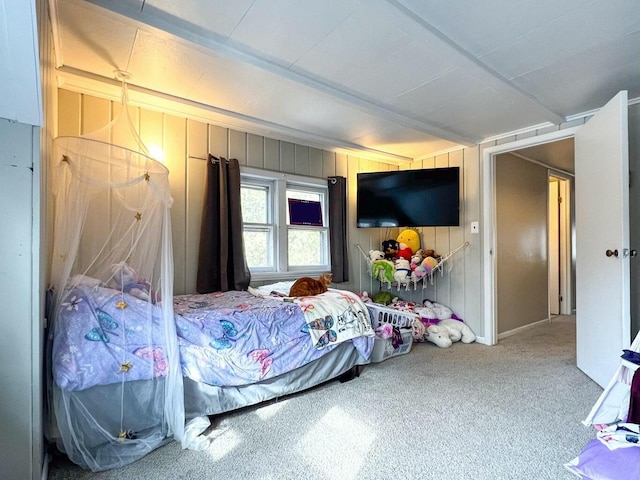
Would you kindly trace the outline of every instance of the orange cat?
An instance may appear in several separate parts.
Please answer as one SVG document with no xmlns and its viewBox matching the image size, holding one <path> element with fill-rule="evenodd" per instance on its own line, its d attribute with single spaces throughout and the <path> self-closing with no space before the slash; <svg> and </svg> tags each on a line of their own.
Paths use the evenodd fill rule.
<svg viewBox="0 0 640 480">
<path fill-rule="evenodd" d="M 290 289 L 289 297 L 308 296 L 315 295 L 326 292 L 332 281 L 332 273 L 326 273 L 321 275 L 317 280 L 309 277 L 303 277 L 296 280 Z"/>
</svg>

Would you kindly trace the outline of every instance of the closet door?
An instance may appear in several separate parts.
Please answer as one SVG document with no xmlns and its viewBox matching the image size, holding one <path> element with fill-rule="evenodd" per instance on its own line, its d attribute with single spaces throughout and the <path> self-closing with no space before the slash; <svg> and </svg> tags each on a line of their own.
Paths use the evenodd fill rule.
<svg viewBox="0 0 640 480">
<path fill-rule="evenodd" d="M 629 199 L 627 91 L 618 94 L 582 127 L 577 132 L 575 138 L 576 257 L 576 318 L 577 366 L 601 386 L 605 387 L 617 369 L 622 351 L 630 345 Z"/>
</svg>

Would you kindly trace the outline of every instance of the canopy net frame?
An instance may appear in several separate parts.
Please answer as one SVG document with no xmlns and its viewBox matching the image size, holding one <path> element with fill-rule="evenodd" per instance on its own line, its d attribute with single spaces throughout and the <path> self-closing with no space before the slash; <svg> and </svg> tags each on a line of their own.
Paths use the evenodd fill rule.
<svg viewBox="0 0 640 480">
<path fill-rule="evenodd" d="M 94 471 L 115 468 L 135 461 L 172 438 L 182 440 L 184 432 L 184 403 L 178 344 L 173 314 L 173 265 L 170 209 L 172 204 L 167 167 L 151 157 L 136 131 L 127 103 L 127 84 L 122 80 L 122 110 L 108 125 L 85 136 L 58 136 L 52 141 L 51 180 L 53 199 L 53 244 L 50 261 L 50 275 L 48 401 L 50 421 L 48 436 L 74 463 Z M 117 131 L 118 145 L 111 142 Z"/>
</svg>

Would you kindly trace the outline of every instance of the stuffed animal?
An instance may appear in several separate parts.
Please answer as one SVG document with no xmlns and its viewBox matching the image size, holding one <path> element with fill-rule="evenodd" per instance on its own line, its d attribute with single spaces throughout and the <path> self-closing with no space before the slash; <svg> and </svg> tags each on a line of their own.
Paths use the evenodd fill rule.
<svg viewBox="0 0 640 480">
<path fill-rule="evenodd" d="M 386 292 L 383 291 L 376 293 L 373 298 L 373 301 L 378 304 L 384 305 L 388 305 L 392 302 L 395 297 L 389 292 Z"/>
<path fill-rule="evenodd" d="M 426 269 L 421 265 L 422 259 L 419 255 L 414 255 L 411 259 L 410 266 L 411 270 L 411 274 L 410 279 L 414 286 L 414 290 L 417 289 L 417 283 L 421 281 L 426 275 Z"/>
<path fill-rule="evenodd" d="M 425 340 L 432 343 L 441 348 L 446 348 L 450 347 L 453 343 L 449 335 L 449 331 L 444 327 L 440 327 L 434 324 L 430 324 L 425 328 L 424 339 Z"/>
<path fill-rule="evenodd" d="M 153 301 L 154 304 L 158 299 L 151 292 L 150 284 L 147 282 L 138 278 L 136 271 L 125 262 L 120 262 L 112 266 L 113 279 L 110 283 L 111 287 L 120 290 L 144 301 Z"/>
<path fill-rule="evenodd" d="M 369 258 L 372 262 L 377 260 L 381 260 L 385 258 L 385 253 L 380 250 L 370 250 L 369 253 Z"/>
<path fill-rule="evenodd" d="M 396 258 L 399 246 L 397 241 L 393 239 L 389 239 L 382 242 L 382 249 L 384 252 L 385 258 L 391 260 Z"/>
<path fill-rule="evenodd" d="M 363 303 L 373 302 L 372 301 L 372 300 L 369 296 L 367 291 L 363 291 L 359 296 Z"/>
<path fill-rule="evenodd" d="M 421 265 L 424 267 L 427 273 L 428 274 L 432 273 L 433 269 L 438 265 L 438 260 L 431 256 L 426 256 L 423 260 Z"/>
<path fill-rule="evenodd" d="M 404 258 L 400 257 L 395 260 L 394 280 L 397 282 L 397 288 L 399 291 L 402 286 L 405 286 L 405 290 L 408 290 L 411 279 L 411 270 L 409 261 Z"/>
<path fill-rule="evenodd" d="M 447 319 L 444 319 L 439 322 L 437 326 L 446 328 L 449 332 L 450 339 L 454 342 L 460 341 L 463 343 L 471 343 L 475 341 L 476 337 L 474 333 L 470 327 L 462 321 L 451 318 Z"/>
<path fill-rule="evenodd" d="M 412 253 L 416 253 L 420 248 L 420 240 L 419 233 L 414 229 L 405 229 L 398 235 L 397 240 L 398 244 L 402 244 L 406 245 L 406 247 L 411 249 Z"/>
<path fill-rule="evenodd" d="M 419 320 L 414 320 L 412 323 L 412 335 L 415 341 L 422 342 L 425 340 L 426 326 Z"/>
<path fill-rule="evenodd" d="M 388 287 L 391 288 L 391 284 L 394 280 L 394 264 L 390 260 L 382 259 L 373 261 L 372 265 L 371 274 L 372 278 L 378 279 L 380 282 L 388 284 Z"/>
<path fill-rule="evenodd" d="M 435 324 L 427 324 L 424 339 L 442 348 L 449 348 L 454 342 L 461 341 L 464 343 L 472 343 L 477 338 L 469 326 L 459 320 L 451 319 L 445 319 Z"/>
<path fill-rule="evenodd" d="M 399 257 L 408 260 L 406 261 L 410 261 L 413 254 L 412 250 L 406 244 L 402 243 L 399 244 L 399 248 L 397 251 L 397 257 Z"/>
<path fill-rule="evenodd" d="M 455 317 L 453 311 L 448 307 L 436 302 L 432 302 L 427 299 L 425 299 L 422 306 L 416 306 L 415 311 L 422 319 L 428 323 L 437 323 L 441 320 Z"/>
</svg>

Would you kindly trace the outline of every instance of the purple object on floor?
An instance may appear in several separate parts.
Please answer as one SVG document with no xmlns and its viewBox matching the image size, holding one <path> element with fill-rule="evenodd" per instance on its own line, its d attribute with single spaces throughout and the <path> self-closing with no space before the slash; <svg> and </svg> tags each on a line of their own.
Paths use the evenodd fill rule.
<svg viewBox="0 0 640 480">
<path fill-rule="evenodd" d="M 640 477 L 640 447 L 635 447 L 619 448 L 615 450 L 611 450 L 605 445 L 597 439 L 593 439 L 583 449 L 579 456 L 564 466 L 568 469 L 568 470 L 584 479 L 591 480 L 638 480 Z"/>
</svg>

